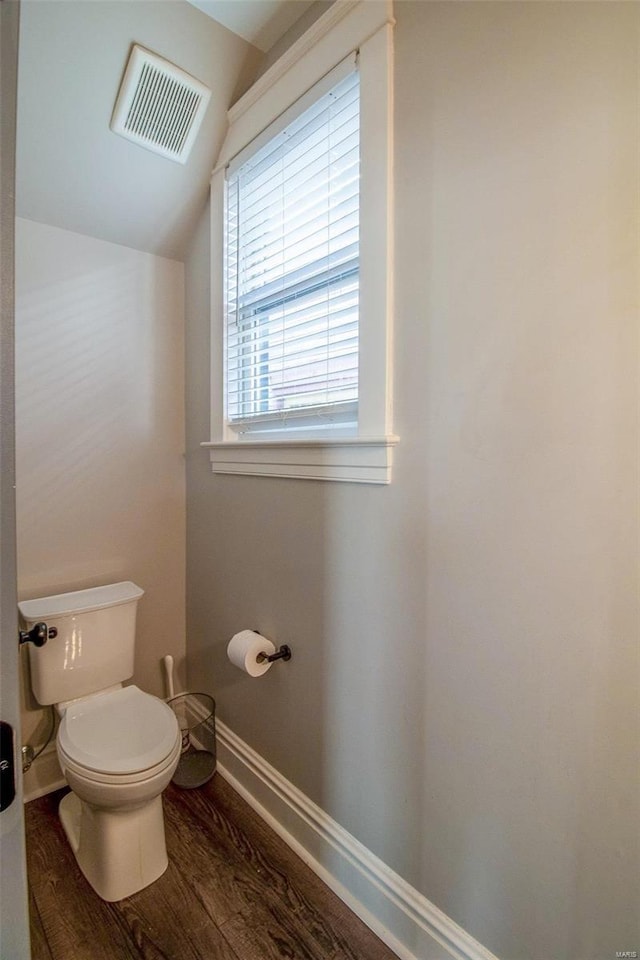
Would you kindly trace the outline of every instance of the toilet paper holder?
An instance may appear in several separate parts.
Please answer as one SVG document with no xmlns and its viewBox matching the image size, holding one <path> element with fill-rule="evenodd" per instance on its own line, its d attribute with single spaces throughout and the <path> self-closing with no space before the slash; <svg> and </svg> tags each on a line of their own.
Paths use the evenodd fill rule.
<svg viewBox="0 0 640 960">
<path fill-rule="evenodd" d="M 290 647 L 286 644 L 282 644 L 276 653 L 270 654 L 263 652 L 258 653 L 255 660 L 259 663 L 267 662 L 271 663 L 281 659 L 287 661 L 291 659 L 292 655 Z M 255 634 L 260 631 L 254 630 Z"/>
<path fill-rule="evenodd" d="M 292 656 L 291 651 L 288 645 L 281 645 L 278 651 L 270 655 L 263 652 L 259 653 L 256 658 L 258 663 L 267 662 L 273 662 L 280 659 L 287 661 L 291 659 Z"/>
</svg>

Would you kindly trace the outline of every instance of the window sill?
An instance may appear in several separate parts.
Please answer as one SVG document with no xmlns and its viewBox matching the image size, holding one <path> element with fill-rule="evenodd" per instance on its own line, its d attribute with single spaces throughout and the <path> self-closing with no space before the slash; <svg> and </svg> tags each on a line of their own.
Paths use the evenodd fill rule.
<svg viewBox="0 0 640 960">
<path fill-rule="evenodd" d="M 200 445 L 209 449 L 213 474 L 249 475 L 381 484 L 389 484 L 391 479 L 392 449 L 399 439 L 395 435 L 379 438 L 362 438 L 327 440 L 306 440 L 205 442 Z"/>
</svg>

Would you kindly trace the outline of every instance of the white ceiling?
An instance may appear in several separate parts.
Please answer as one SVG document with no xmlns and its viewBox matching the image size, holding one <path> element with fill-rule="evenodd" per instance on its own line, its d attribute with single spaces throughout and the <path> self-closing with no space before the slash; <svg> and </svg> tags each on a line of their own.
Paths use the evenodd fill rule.
<svg viewBox="0 0 640 960">
<path fill-rule="evenodd" d="M 264 52 L 268 51 L 283 35 L 312 5 L 315 0 L 188 0 L 192 4 L 204 13 Z"/>
</svg>

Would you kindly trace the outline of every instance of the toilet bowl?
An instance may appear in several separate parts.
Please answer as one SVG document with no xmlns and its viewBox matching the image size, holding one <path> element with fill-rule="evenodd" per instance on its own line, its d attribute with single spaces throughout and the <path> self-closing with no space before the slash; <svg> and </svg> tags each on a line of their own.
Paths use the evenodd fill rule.
<svg viewBox="0 0 640 960">
<path fill-rule="evenodd" d="M 59 813 L 66 834 L 82 872 L 103 900 L 116 901 L 129 896 L 158 879 L 168 866 L 165 841 L 161 794 L 170 781 L 180 757 L 181 739 L 175 716 L 167 705 L 132 685 L 76 701 L 63 709 L 56 744 L 60 766 L 72 791 L 62 800 Z"/>
<path fill-rule="evenodd" d="M 134 584 L 126 582 L 19 603 L 19 610 L 27 627 L 44 622 L 48 639 L 41 647 L 30 647 L 31 684 L 39 704 L 55 704 L 61 719 L 56 740 L 59 764 L 72 791 L 62 799 L 58 814 L 81 871 L 100 897 L 111 902 L 130 896 L 158 879 L 168 866 L 161 794 L 171 779 L 180 758 L 181 734 L 175 714 L 163 701 L 140 690 L 137 686 L 121 686 L 132 675 L 136 604 L 144 592 Z"/>
<path fill-rule="evenodd" d="M 63 708 L 56 744 L 60 764 L 71 787 L 82 799 L 106 807 L 135 807 L 166 787 L 174 771 L 180 753 L 181 741 L 179 728 L 173 711 L 162 701 L 141 691 L 135 686 L 128 686 L 77 701 Z"/>
</svg>

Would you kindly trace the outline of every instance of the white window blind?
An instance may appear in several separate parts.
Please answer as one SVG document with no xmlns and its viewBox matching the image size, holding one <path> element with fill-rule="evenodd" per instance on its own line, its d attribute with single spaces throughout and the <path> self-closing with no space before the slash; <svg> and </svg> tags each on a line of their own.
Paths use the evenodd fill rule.
<svg viewBox="0 0 640 960">
<path fill-rule="evenodd" d="M 343 426 L 357 423 L 358 381 L 359 217 L 359 74 L 354 70 L 272 137 L 227 176 L 226 245 L 225 415 L 227 423 L 242 433 L 286 428 L 296 430 L 320 421 Z"/>
</svg>

